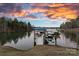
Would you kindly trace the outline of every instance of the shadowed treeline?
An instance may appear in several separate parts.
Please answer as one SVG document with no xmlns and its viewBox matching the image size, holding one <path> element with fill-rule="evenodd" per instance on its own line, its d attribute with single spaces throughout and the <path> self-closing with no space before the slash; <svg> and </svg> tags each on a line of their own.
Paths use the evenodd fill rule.
<svg viewBox="0 0 79 59">
<path fill-rule="evenodd" d="M 27 37 L 29 37 L 32 31 L 32 24 L 31 26 L 30 22 L 26 23 L 19 21 L 15 18 L 14 20 L 13 20 L 9 18 L 2 17 L 1 19 L 0 17 L 0 45 L 4 45 L 5 43 L 14 41 L 14 43 L 17 43 L 19 38 L 21 39 L 22 38 L 27 35 L 29 36 Z"/>
<path fill-rule="evenodd" d="M 79 17 L 75 18 L 77 19 L 72 19 L 68 22 L 66 22 L 62 24 L 61 24 L 60 28 L 63 29 L 70 29 L 79 28 Z"/>
<path fill-rule="evenodd" d="M 21 21 L 18 21 L 16 17 L 14 20 L 7 18 L 2 17 L 1 19 L 0 17 L 0 32 L 14 32 L 27 31 L 31 31 L 32 29 L 32 25 L 29 23 L 31 22 L 25 23 Z"/>
<path fill-rule="evenodd" d="M 77 19 L 70 20 L 70 22 L 66 22 L 62 24 L 61 23 L 60 29 L 61 27 L 61 31 L 64 35 L 65 33 L 66 38 L 70 38 L 70 40 L 76 42 L 79 46 L 79 17 L 75 18 Z"/>
</svg>

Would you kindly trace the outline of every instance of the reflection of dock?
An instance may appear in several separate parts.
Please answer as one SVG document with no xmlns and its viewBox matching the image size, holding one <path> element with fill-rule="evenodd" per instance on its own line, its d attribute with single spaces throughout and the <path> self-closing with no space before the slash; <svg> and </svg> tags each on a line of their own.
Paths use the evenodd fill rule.
<svg viewBox="0 0 79 59">
<path fill-rule="evenodd" d="M 35 45 L 42 45 L 46 44 L 51 45 L 55 45 L 56 43 L 55 39 L 53 37 L 54 32 L 57 32 L 57 28 L 43 28 L 45 27 L 41 28 L 43 27 L 39 28 L 41 27 L 38 27 L 34 28 L 34 39 Z M 48 36 L 48 38 L 45 37 Z M 41 38 L 40 39 L 40 37 L 41 37 Z"/>
<path fill-rule="evenodd" d="M 43 45 L 43 38 L 45 31 L 45 29 L 35 29 L 34 32 L 34 46 L 37 45 Z"/>
</svg>

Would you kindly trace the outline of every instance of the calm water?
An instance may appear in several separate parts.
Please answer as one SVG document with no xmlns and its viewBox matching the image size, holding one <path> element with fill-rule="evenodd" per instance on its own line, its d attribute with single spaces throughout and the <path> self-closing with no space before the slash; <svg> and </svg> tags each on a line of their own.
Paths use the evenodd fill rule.
<svg viewBox="0 0 79 59">
<path fill-rule="evenodd" d="M 43 38 L 44 34 L 38 35 L 36 35 L 35 39 L 34 36 L 34 31 L 33 31 L 29 33 L 0 33 L 0 44 L 3 46 L 9 46 L 17 49 L 24 50 L 30 49 L 34 47 L 34 45 L 44 45 L 44 39 Z M 57 45 L 60 46 L 72 48 L 78 48 L 78 46 L 77 42 L 70 39 L 71 38 L 66 38 L 66 36 L 62 33 L 60 33 L 60 38 L 57 39 Z M 48 43 L 48 45 L 53 45 L 51 46 L 55 45 L 55 40 L 51 40 L 54 42 L 52 43 Z M 52 30 L 52 32 L 55 32 L 57 30 Z"/>
</svg>

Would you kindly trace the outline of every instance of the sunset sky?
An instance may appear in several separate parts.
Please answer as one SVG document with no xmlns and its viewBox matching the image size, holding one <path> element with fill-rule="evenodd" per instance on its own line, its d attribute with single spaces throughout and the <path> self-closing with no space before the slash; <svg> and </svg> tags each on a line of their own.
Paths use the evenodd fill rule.
<svg viewBox="0 0 79 59">
<path fill-rule="evenodd" d="M 69 19 L 75 19 L 79 14 L 79 4 L 77 3 L 72 4 L 74 3 L 67 3 L 65 4 L 61 3 L 63 4 L 58 3 L 60 4 L 54 3 L 29 3 L 31 4 L 27 3 L 15 3 L 17 4 L 11 3 L 8 4 L 7 3 L 1 4 L 0 5 L 0 17 L 4 16 L 7 17 L 14 18 L 15 17 L 19 19 L 17 20 L 28 22 L 32 22 L 30 23 L 36 26 L 40 26 L 45 27 L 43 26 L 50 27 L 56 27 L 54 26 L 59 27 L 61 23 L 67 21 Z"/>
</svg>

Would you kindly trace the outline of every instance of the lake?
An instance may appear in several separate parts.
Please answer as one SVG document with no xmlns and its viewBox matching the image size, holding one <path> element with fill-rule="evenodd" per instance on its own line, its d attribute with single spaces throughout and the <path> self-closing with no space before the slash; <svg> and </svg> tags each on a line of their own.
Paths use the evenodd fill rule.
<svg viewBox="0 0 79 59">
<path fill-rule="evenodd" d="M 25 50 L 32 49 L 34 46 L 39 45 L 46 45 L 44 43 L 44 39 L 43 38 L 44 34 L 38 35 L 35 36 L 34 31 L 33 31 L 29 33 L 23 32 L 25 33 L 14 32 L 16 33 L 11 32 L 13 33 L 0 33 L 0 45 L 3 46 L 7 46 L 15 48 L 21 50 Z M 63 33 L 60 32 L 60 38 L 57 39 L 57 45 L 59 46 L 71 48 L 78 48 L 78 45 L 76 41 L 72 40 L 71 39 L 66 37 Z M 52 44 L 50 43 L 46 44 L 49 45 L 53 45 L 51 46 L 55 45 L 55 41 L 54 39 Z M 52 32 L 56 32 L 57 30 L 52 29 Z M 38 32 L 39 32 L 39 31 L 38 30 Z"/>
</svg>

